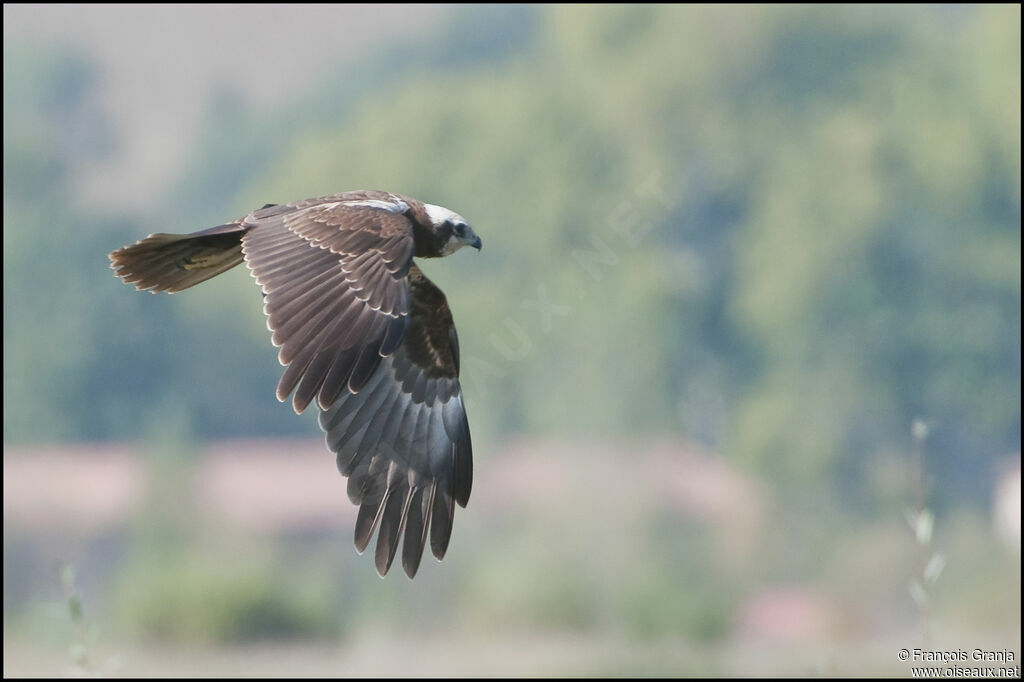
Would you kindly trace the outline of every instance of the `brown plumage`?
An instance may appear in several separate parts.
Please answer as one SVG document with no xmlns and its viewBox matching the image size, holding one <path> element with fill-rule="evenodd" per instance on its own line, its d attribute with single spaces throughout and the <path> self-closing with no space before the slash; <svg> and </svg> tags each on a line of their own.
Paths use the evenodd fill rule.
<svg viewBox="0 0 1024 682">
<path fill-rule="evenodd" d="M 459 382 L 458 338 L 444 294 L 413 264 L 413 257 L 445 257 L 465 244 L 480 249 L 480 241 L 463 218 L 447 209 L 382 191 L 355 191 L 280 205 L 268 205 L 230 223 L 192 234 L 156 234 L 109 254 L 115 274 L 140 290 L 177 292 L 202 282 L 244 261 L 265 294 L 264 308 L 283 370 L 276 396 L 283 401 L 291 394 L 294 411 L 301 412 L 316 399 L 328 447 L 336 454 L 339 471 L 348 478 L 348 496 L 360 507 L 355 530 L 355 544 L 361 553 L 377 530 L 376 567 L 382 577 L 389 569 L 404 534 L 402 564 L 410 578 L 417 572 L 428 534 L 433 555 L 443 558 L 450 538 L 455 503 L 467 505 L 472 481 L 472 453 L 470 435 Z"/>
</svg>

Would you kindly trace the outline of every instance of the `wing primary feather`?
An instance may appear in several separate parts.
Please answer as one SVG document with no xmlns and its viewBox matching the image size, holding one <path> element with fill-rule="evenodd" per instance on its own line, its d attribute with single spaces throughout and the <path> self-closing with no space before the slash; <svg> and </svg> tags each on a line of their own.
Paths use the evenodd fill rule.
<svg viewBox="0 0 1024 682">
<path fill-rule="evenodd" d="M 396 480 L 389 484 L 388 499 L 384 506 L 379 528 L 375 558 L 376 565 L 379 575 L 385 576 L 389 570 L 397 550 L 404 528 L 410 502 L 409 485 L 403 473 L 397 473 Z M 392 463 L 392 469 L 397 472 L 400 468 L 396 463 Z"/>
<path fill-rule="evenodd" d="M 402 552 L 403 568 L 408 578 L 414 578 L 420 565 L 425 544 L 428 527 L 431 499 L 434 488 L 432 484 L 428 489 L 421 487 L 415 488 L 410 498 L 409 509 L 406 521 L 406 528 Z"/>
<path fill-rule="evenodd" d="M 467 422 L 466 427 L 466 438 L 453 444 L 453 491 L 456 502 L 464 508 L 468 503 L 472 486 L 472 455 Z"/>
<path fill-rule="evenodd" d="M 450 493 L 447 489 L 446 482 L 442 480 L 438 482 L 438 489 L 435 493 L 431 516 L 430 540 L 432 553 L 439 560 L 443 559 L 448 547 L 453 525 L 454 507 Z"/>
<path fill-rule="evenodd" d="M 355 527 L 355 545 L 360 554 L 365 550 L 379 522 L 390 491 L 387 487 L 387 468 L 389 464 L 385 457 L 375 456 L 369 468 Z"/>
</svg>

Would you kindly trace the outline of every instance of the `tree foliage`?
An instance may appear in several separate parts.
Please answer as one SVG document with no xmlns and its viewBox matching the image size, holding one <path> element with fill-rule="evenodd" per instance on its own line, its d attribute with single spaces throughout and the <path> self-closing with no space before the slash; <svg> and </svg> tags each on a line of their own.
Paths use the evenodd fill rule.
<svg viewBox="0 0 1024 682">
<path fill-rule="evenodd" d="M 451 207 L 469 218 L 484 241 L 483 252 L 423 267 L 448 294 L 461 334 L 467 402 L 480 441 L 517 433 L 601 434 L 678 434 L 704 441 L 789 486 L 820 485 L 869 500 L 870 466 L 907 446 L 913 418 L 933 421 L 937 475 L 977 493 L 993 461 L 1020 445 L 1020 8 L 642 6 L 473 8 L 455 16 L 444 37 L 389 48 L 273 112 L 253 112 L 227 98 L 211 109 L 210 124 L 185 179 L 169 192 L 165 212 L 187 227 L 76 212 L 68 180 L 90 148 L 62 138 L 86 113 L 91 83 L 82 61 L 5 61 L 5 439 L 124 438 L 170 420 L 203 437 L 306 430 L 271 397 L 277 371 L 250 280 L 240 273 L 166 301 L 122 292 L 106 270 L 103 253 L 149 231 L 189 231 L 265 204 L 355 188 L 383 188 Z"/>
</svg>

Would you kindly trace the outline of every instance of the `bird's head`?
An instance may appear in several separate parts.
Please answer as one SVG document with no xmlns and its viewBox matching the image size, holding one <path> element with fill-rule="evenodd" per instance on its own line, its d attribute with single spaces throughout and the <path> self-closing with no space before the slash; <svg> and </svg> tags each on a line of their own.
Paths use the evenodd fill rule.
<svg viewBox="0 0 1024 682">
<path fill-rule="evenodd" d="M 463 246 L 468 245 L 480 250 L 482 246 L 481 240 L 462 216 L 446 208 L 430 204 L 424 204 L 425 208 L 439 241 L 443 243 L 439 253 L 443 256 L 450 255 Z"/>
</svg>

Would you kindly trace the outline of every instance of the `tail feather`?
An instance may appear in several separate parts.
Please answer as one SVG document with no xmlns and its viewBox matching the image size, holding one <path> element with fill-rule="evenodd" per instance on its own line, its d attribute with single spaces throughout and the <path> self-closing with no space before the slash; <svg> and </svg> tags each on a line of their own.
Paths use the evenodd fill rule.
<svg viewBox="0 0 1024 682">
<path fill-rule="evenodd" d="M 246 228 L 236 224 L 228 224 L 191 234 L 153 234 L 133 245 L 126 246 L 109 254 L 112 269 L 126 283 L 133 284 L 140 290 L 175 293 L 205 281 L 243 262 L 241 238 Z"/>
</svg>

